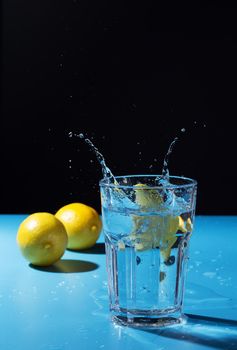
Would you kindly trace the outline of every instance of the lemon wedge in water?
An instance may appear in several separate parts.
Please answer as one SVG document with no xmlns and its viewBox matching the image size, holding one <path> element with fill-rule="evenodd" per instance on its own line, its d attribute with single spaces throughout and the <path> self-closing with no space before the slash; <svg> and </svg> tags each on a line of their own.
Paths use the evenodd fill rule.
<svg viewBox="0 0 237 350">
<path fill-rule="evenodd" d="M 161 215 L 145 215 L 143 216 L 133 215 L 133 229 L 130 235 L 130 238 L 133 243 L 136 250 L 141 251 L 147 250 L 153 248 L 159 247 L 164 260 L 168 259 L 170 255 L 171 249 L 177 239 L 177 231 L 181 231 L 183 233 L 187 232 L 184 221 L 181 216 L 162 215 L 162 213 L 165 209 L 163 206 L 164 202 L 161 194 L 156 190 L 151 189 L 147 186 L 143 184 L 137 184 L 135 191 L 136 196 L 135 201 L 144 212 L 151 210 L 160 211 Z M 191 219 L 187 225 L 191 227 Z"/>
</svg>

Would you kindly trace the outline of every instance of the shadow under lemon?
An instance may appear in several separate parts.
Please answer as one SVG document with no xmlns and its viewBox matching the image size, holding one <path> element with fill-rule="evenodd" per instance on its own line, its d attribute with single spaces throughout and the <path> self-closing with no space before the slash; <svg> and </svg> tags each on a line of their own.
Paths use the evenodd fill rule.
<svg viewBox="0 0 237 350">
<path fill-rule="evenodd" d="M 99 267 L 99 265 L 93 262 L 80 260 L 72 259 L 61 259 L 52 265 L 48 266 L 35 266 L 37 265 L 29 264 L 29 266 L 33 269 L 38 270 L 46 272 L 59 273 L 70 273 L 87 272 L 95 270 Z"/>
<path fill-rule="evenodd" d="M 95 245 L 90 248 L 81 250 L 76 250 L 67 248 L 67 250 L 72 252 L 84 254 L 105 254 L 105 244 L 103 243 L 96 243 Z"/>
</svg>

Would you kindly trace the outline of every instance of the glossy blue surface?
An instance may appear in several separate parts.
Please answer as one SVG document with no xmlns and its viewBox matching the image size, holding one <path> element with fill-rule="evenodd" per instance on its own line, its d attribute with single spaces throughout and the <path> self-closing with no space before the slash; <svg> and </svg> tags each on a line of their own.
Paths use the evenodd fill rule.
<svg viewBox="0 0 237 350">
<path fill-rule="evenodd" d="M 186 287 L 184 311 L 189 315 L 186 325 L 160 330 L 140 330 L 116 326 L 111 323 L 108 308 L 107 283 L 103 237 L 94 248 L 87 252 L 80 252 L 67 251 L 60 262 L 51 268 L 37 269 L 29 266 L 20 253 L 16 244 L 16 234 L 19 224 L 27 216 L 19 215 L 0 215 L 0 350 L 33 350 L 116 349 L 147 349 L 151 350 L 190 349 L 237 349 L 237 240 L 237 217 L 212 216 L 200 216 L 196 218 L 195 230 L 191 240 L 189 269 Z"/>
</svg>

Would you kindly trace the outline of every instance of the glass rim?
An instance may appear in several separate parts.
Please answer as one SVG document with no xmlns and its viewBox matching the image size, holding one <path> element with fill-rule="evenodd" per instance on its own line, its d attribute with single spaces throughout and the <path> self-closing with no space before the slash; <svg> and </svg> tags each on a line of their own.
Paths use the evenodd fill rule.
<svg viewBox="0 0 237 350">
<path fill-rule="evenodd" d="M 158 189 L 172 189 L 193 187 L 197 185 L 197 181 L 194 179 L 186 177 L 180 176 L 170 175 L 169 178 L 172 179 L 181 179 L 185 181 L 187 181 L 187 183 L 181 184 L 169 184 L 168 186 L 158 185 L 151 186 L 149 185 L 145 185 L 140 186 L 136 185 L 127 185 L 115 184 L 111 182 L 105 182 L 107 181 L 111 179 L 112 179 L 112 177 L 106 178 L 101 179 L 99 182 L 99 186 L 102 187 L 116 188 L 127 189 L 132 189 L 137 190 L 142 189 L 142 190 L 146 189 L 151 190 Z M 159 174 L 155 175 L 144 174 L 140 174 L 138 175 L 125 175 L 115 176 L 114 179 L 142 177 L 147 178 L 155 178 L 162 175 Z"/>
</svg>

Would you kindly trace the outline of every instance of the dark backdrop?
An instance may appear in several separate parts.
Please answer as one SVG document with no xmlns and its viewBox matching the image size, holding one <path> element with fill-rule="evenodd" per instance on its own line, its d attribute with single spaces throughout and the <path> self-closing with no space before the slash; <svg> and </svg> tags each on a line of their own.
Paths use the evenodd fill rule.
<svg viewBox="0 0 237 350">
<path fill-rule="evenodd" d="M 2 67 L 1 90 L 1 157 L 0 170 L 1 190 L 0 213 L 31 213 L 37 211 L 55 211 L 62 205 L 78 200 L 100 209 L 98 182 L 101 177 L 100 167 L 86 145 L 79 139 L 68 137 L 68 131 L 83 132 L 99 147 L 114 174 L 157 173 L 161 171 L 164 156 L 171 141 L 177 134 L 180 138 L 170 158 L 170 173 L 196 178 L 199 183 L 197 210 L 198 214 L 237 214 L 236 197 L 236 93 L 237 63 L 236 8 L 213 1 L 193 2 L 188 6 L 175 5 L 168 1 L 165 6 L 156 1 L 111 1 L 79 0 L 59 1 L 2 0 Z M 179 131 L 185 127 L 185 134 Z"/>
</svg>

